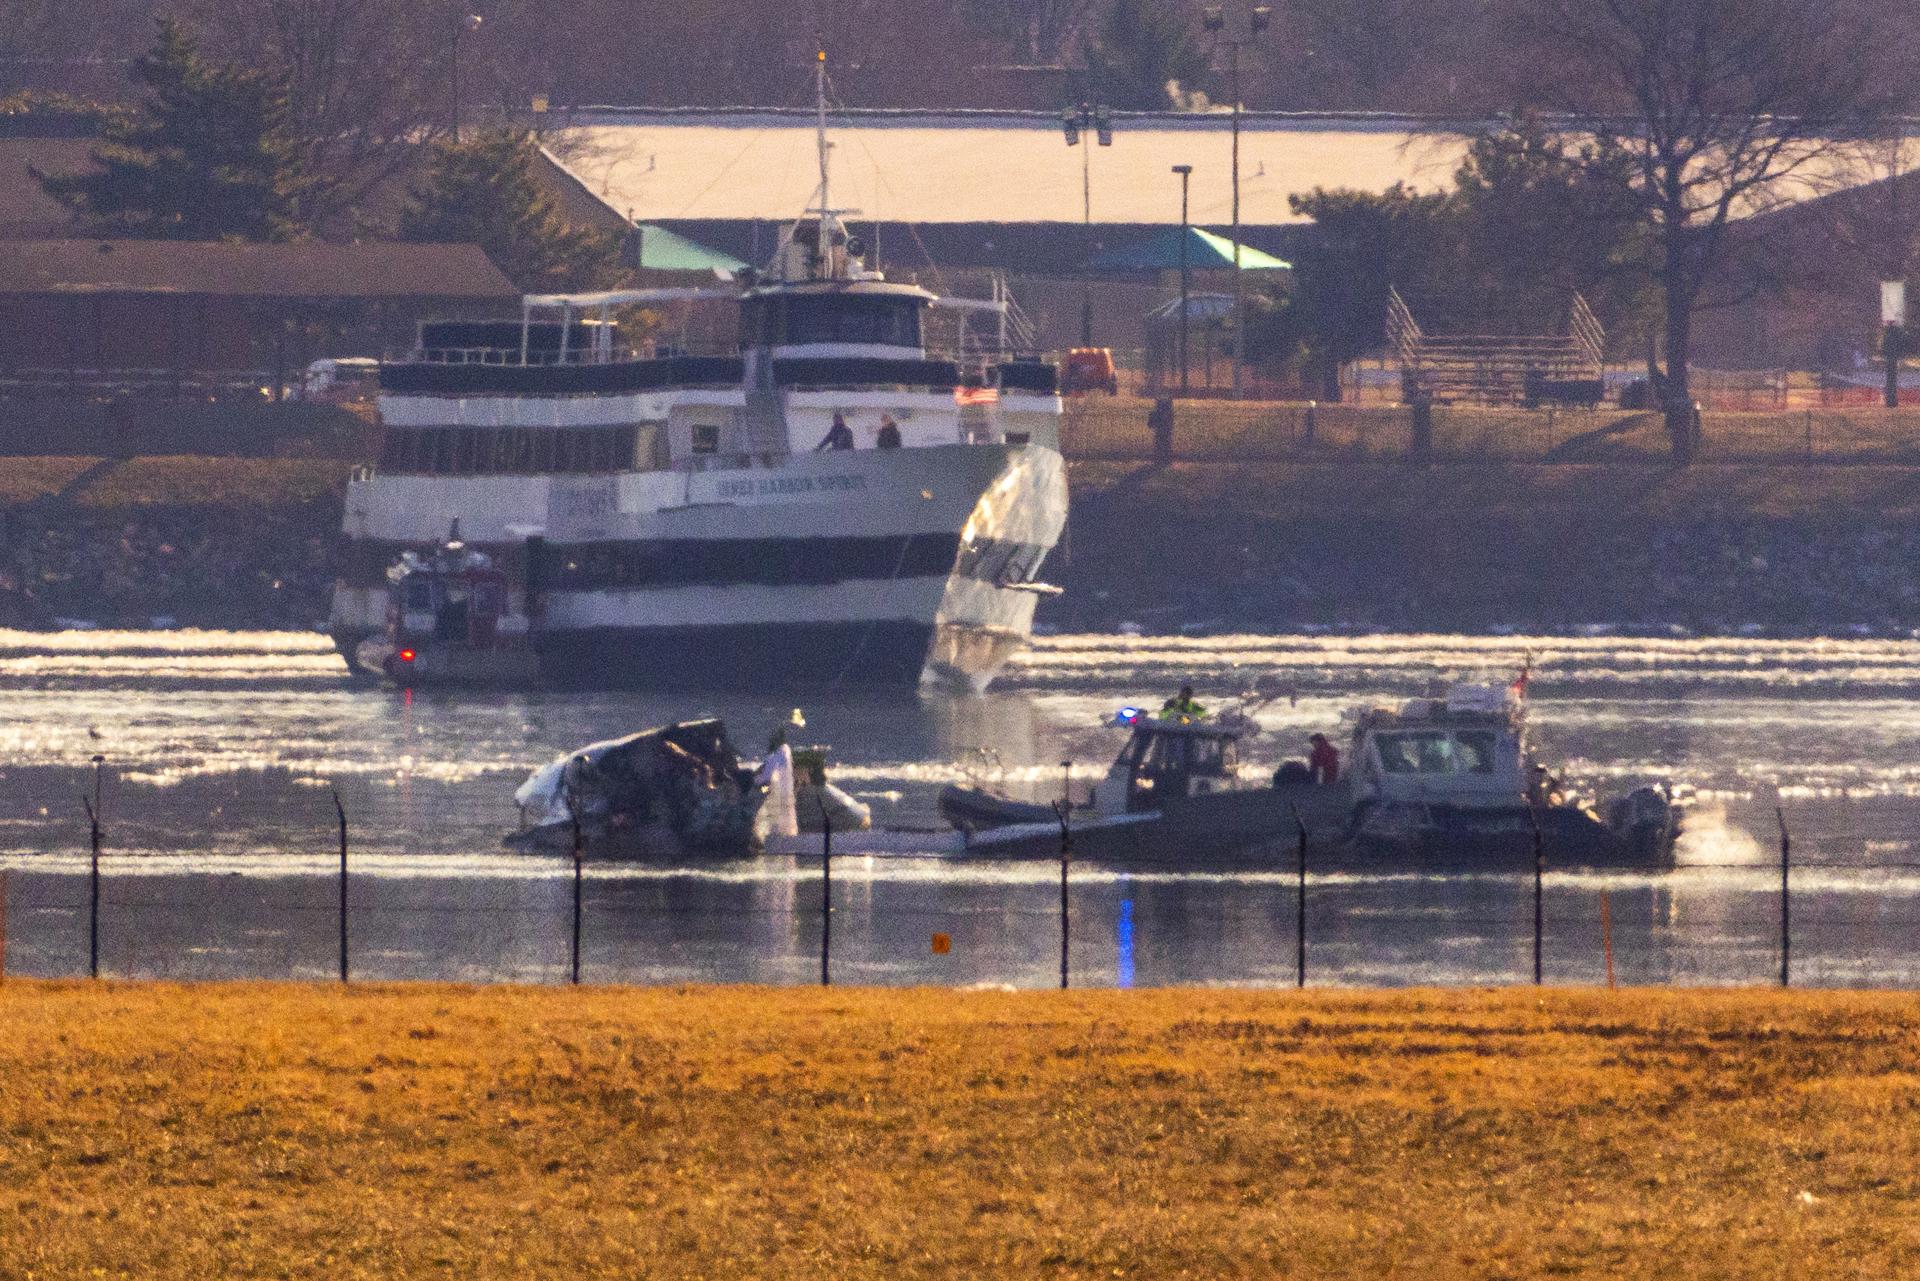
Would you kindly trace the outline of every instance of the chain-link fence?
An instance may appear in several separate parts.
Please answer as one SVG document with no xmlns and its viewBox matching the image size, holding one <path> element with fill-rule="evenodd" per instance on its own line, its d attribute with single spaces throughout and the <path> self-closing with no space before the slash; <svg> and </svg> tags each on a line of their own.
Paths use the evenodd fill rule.
<svg viewBox="0 0 1920 1281">
<path fill-rule="evenodd" d="M 0 876 L 0 960 L 13 975 L 158 979 L 412 980 L 621 983 L 904 984 L 1046 986 L 1568 983 L 1913 986 L 1920 981 L 1920 863 L 1878 859 L 1867 837 L 1823 832 L 1800 858 L 1783 816 L 1776 859 L 1688 863 L 1669 871 L 1605 871 L 1558 865 L 1548 839 L 1529 854 L 1459 872 L 1349 861 L 1340 850 L 1282 837 L 1256 854 L 1195 849 L 1119 864 L 1077 859 L 1070 827 L 1057 858 L 846 852 L 854 836 L 822 834 L 817 854 L 669 866 L 534 855 L 478 872 L 430 859 L 355 858 L 342 813 L 339 852 L 251 857 L 242 870 L 111 851 L 107 844 L 29 861 Z"/>
<path fill-rule="evenodd" d="M 1174 402 L 1171 431 L 1157 438 L 1150 418 L 1153 402 L 1129 398 L 1090 397 L 1070 400 L 1061 430 L 1063 447 L 1068 456 L 1090 460 L 1204 462 L 1419 459 L 1437 462 L 1669 462 L 1672 449 L 1659 412 L 1554 406 L 1530 410 L 1456 405 L 1433 405 L 1424 437 L 1416 432 L 1416 410 L 1407 406 L 1294 402 Z M 1790 463 L 1920 462 L 1920 411 L 1871 408 L 1826 409 L 1811 407 L 1750 412 L 1709 410 L 1702 416 L 1701 462 Z"/>
</svg>

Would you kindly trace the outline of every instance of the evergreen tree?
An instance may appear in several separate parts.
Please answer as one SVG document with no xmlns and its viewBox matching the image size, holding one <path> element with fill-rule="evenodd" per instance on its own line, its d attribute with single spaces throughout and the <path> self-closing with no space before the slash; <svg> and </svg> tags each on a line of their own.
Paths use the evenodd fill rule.
<svg viewBox="0 0 1920 1281">
<path fill-rule="evenodd" d="M 1339 366 L 1378 348 L 1383 341 L 1389 288 L 1419 297 L 1438 281 L 1453 254 L 1457 226 L 1451 194 L 1416 193 L 1397 183 L 1383 193 L 1317 189 L 1304 196 L 1289 197 L 1294 211 L 1312 219 L 1291 254 L 1295 267 L 1290 304 L 1293 322 L 1304 341 L 1309 361 L 1319 375 L 1322 399 L 1339 399 Z"/>
<path fill-rule="evenodd" d="M 529 136 L 512 130 L 488 130 L 436 145 L 426 174 L 401 222 L 401 238 L 419 242 L 477 244 L 519 287 L 531 291 L 596 287 L 607 283 L 617 270 L 617 244 L 611 236 L 571 226 L 536 176 L 538 149 Z"/>
<path fill-rule="evenodd" d="M 173 19 L 160 20 L 155 45 L 134 64 L 135 76 L 146 92 L 137 115 L 107 121 L 103 146 L 95 152 L 97 171 L 69 177 L 39 177 L 47 192 L 86 220 L 94 233 L 146 238 L 271 241 L 288 239 L 299 232 L 300 179 L 294 148 L 286 132 L 284 97 L 272 81 L 257 71 L 204 61 L 193 37 Z"/>
<path fill-rule="evenodd" d="M 1168 0 L 1110 0 L 1106 16 L 1084 50 L 1088 81 L 1088 97 L 1115 108 L 1133 110 L 1166 110 L 1193 97 L 1208 69 L 1208 56 L 1193 35 L 1187 12 Z"/>
</svg>

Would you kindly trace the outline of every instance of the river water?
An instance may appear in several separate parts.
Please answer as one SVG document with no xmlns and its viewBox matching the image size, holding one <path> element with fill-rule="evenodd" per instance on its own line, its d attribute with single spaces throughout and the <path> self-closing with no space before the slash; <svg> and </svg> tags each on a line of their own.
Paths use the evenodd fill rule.
<svg viewBox="0 0 1920 1281">
<path fill-rule="evenodd" d="M 1690 810 L 1677 871 L 1657 875 L 1549 871 L 1541 886 L 1541 965 L 1548 982 L 1604 982 L 1610 958 L 1619 983 L 1777 983 L 1782 960 L 1778 809 L 1792 831 L 1791 979 L 1809 985 L 1911 985 L 1920 979 L 1920 643 L 1909 640 L 1620 639 L 1438 636 L 1141 638 L 1045 637 L 983 698 L 849 692 L 780 698 L 735 693 L 414 695 L 351 681 L 323 638 L 296 633 L 0 633 L 0 845 L 7 973 L 81 975 L 89 968 L 88 828 L 82 800 L 99 781 L 104 825 L 97 949 L 104 974 L 185 978 L 325 977 L 340 964 L 336 790 L 350 816 L 349 953 L 355 977 L 553 982 L 571 972 L 574 880 L 570 862 L 505 852 L 498 842 L 517 823 L 510 793 L 531 767 L 583 743 L 698 714 L 721 714 L 747 749 L 800 706 L 808 724 L 800 739 L 830 745 L 835 782 L 872 804 L 878 825 L 933 828 L 936 790 L 966 769 L 1030 798 L 1058 795 L 1063 760 L 1091 780 L 1119 746 L 1101 722 L 1123 703 L 1157 700 L 1185 680 L 1216 706 L 1253 691 L 1265 698 L 1246 770 L 1262 776 L 1353 707 L 1422 692 L 1433 679 L 1508 679 L 1532 655 L 1532 717 L 1541 753 L 1590 794 L 1668 780 Z M 829 966 L 835 983 L 1057 984 L 1062 934 L 1059 865 L 903 855 L 834 860 Z M 582 890 L 580 966 L 586 982 L 818 982 L 824 933 L 819 861 L 772 858 L 703 868 L 588 865 Z M 1298 980 L 1300 891 L 1294 867 L 1202 872 L 1177 859 L 1150 869 L 1075 864 L 1069 873 L 1067 965 L 1075 985 L 1291 984 Z M 1507 875 L 1307 874 L 1306 977 L 1313 984 L 1488 983 L 1532 980 L 1535 879 L 1529 866 Z"/>
</svg>

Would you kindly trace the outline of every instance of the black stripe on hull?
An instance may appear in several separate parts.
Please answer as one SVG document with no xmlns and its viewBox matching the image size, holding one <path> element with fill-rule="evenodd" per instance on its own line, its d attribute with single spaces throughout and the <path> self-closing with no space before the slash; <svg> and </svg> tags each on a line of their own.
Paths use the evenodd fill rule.
<svg viewBox="0 0 1920 1281">
<path fill-rule="evenodd" d="M 865 580 L 889 581 L 950 574 L 996 584 L 1031 580 L 1048 551 L 1045 546 L 978 538 L 963 543 L 958 534 L 925 533 L 905 536 L 738 539 L 630 540 L 548 545 L 537 576 L 545 591 L 630 591 L 695 587 L 822 586 Z M 407 550 L 430 555 L 432 546 L 359 539 L 348 542 L 341 576 L 344 586 L 359 588 L 385 587 L 387 570 Z M 477 543 L 472 547 L 492 554 L 513 579 L 525 580 L 525 545 Z"/>
<path fill-rule="evenodd" d="M 725 625 L 658 628 L 610 628 L 549 633 L 539 641 L 542 677 L 547 683 L 564 688 L 661 688 L 665 687 L 770 689 L 837 684 L 911 686 L 920 680 L 934 635 L 933 625 L 891 619 L 887 621 Z"/>
</svg>

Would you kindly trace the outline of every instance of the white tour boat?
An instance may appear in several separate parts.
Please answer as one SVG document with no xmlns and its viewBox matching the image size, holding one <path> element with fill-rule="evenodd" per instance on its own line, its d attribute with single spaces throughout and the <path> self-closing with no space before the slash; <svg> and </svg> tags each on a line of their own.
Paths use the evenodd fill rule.
<svg viewBox="0 0 1920 1281">
<path fill-rule="evenodd" d="M 1007 301 L 947 299 L 867 267 L 864 246 L 829 205 L 823 107 L 819 203 L 783 240 L 771 266 L 726 289 L 673 289 L 527 297 L 518 321 L 423 323 L 414 353 L 381 366 L 379 406 L 386 434 L 379 464 L 351 480 L 344 509 L 345 556 L 329 627 L 350 662 L 363 642 L 389 631 L 389 572 L 407 554 L 431 556 L 456 520 L 467 547 L 504 569 L 512 583 L 505 613 L 522 619 L 540 680 L 593 685 L 952 682 L 980 689 L 1029 637 L 1042 564 L 1065 525 L 1067 493 L 1058 435 L 1061 404 L 1052 366 L 1011 353 Z M 737 338 L 718 353 L 696 354 L 658 339 L 629 343 L 618 324 L 623 314 L 720 305 L 737 318 Z M 948 350 L 930 350 L 922 322 L 947 309 L 958 338 Z"/>
</svg>

